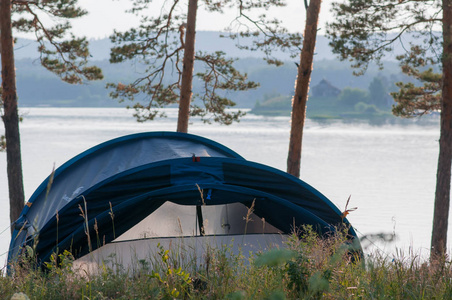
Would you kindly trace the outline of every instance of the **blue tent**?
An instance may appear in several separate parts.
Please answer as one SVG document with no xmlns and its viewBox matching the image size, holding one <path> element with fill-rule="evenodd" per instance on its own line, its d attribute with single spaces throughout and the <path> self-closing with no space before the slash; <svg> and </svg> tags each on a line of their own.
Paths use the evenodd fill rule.
<svg viewBox="0 0 452 300">
<path fill-rule="evenodd" d="M 29 200 L 15 224 L 10 246 L 8 261 L 14 261 L 25 245 L 34 245 L 39 263 L 49 261 L 51 254 L 57 251 L 69 250 L 78 258 L 111 243 L 135 240 L 196 236 L 225 236 L 250 234 L 287 234 L 293 232 L 294 228 L 309 224 L 322 234 L 334 231 L 336 226 L 349 222 L 341 217 L 341 212 L 326 197 L 306 183 L 286 173 L 264 165 L 248 161 L 230 149 L 213 141 L 195 135 L 171 132 L 149 132 L 130 135 L 111 140 L 94 147 L 73 158 L 60 167 L 39 186 Z M 251 212 L 256 221 L 250 226 L 246 222 Z M 349 232 L 352 239 L 357 236 L 351 226 Z"/>
</svg>

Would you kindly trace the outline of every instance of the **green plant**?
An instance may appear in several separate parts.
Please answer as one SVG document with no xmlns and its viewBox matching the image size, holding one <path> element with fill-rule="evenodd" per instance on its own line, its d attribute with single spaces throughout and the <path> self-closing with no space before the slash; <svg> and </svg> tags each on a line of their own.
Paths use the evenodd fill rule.
<svg viewBox="0 0 452 300">
<path fill-rule="evenodd" d="M 321 236 L 309 226 L 305 226 L 287 238 L 286 245 L 263 252 L 258 251 L 245 254 L 241 251 L 236 252 L 232 245 L 223 245 L 215 247 L 207 243 L 203 245 L 205 249 L 203 259 L 192 261 L 183 259 L 189 257 L 195 257 L 194 248 L 182 247 L 167 249 L 160 245 L 145 259 L 138 260 L 132 270 L 122 267 L 113 256 L 103 263 L 90 274 L 74 268 L 74 259 L 69 252 L 54 253 L 46 266 L 45 272 L 37 268 L 33 247 L 26 247 L 19 261 L 9 267 L 14 271 L 8 276 L 0 276 L 0 291 L 3 299 L 9 299 L 15 294 L 24 293 L 31 299 L 171 299 L 177 298 L 184 299 L 450 299 L 452 295 L 452 262 L 446 257 L 441 261 L 432 262 L 415 253 L 405 254 L 400 250 L 391 255 L 381 252 L 367 253 L 365 260 L 353 256 L 353 245 L 348 240 L 344 229 L 328 236 Z"/>
<path fill-rule="evenodd" d="M 48 271 L 61 275 L 65 271 L 72 272 L 72 266 L 74 259 L 73 255 L 68 250 L 64 250 L 64 252 L 60 254 L 54 253 L 51 255 L 50 262 L 45 262 L 45 267 L 46 267 Z"/>
<path fill-rule="evenodd" d="M 150 277 L 152 278 L 156 278 L 161 285 L 163 290 L 161 290 L 163 298 L 167 299 L 171 299 L 175 298 L 184 297 L 189 293 L 189 289 L 191 282 L 190 274 L 184 271 L 183 271 L 181 267 L 176 268 L 170 264 L 169 254 L 169 250 L 165 250 L 159 243 L 157 246 L 159 250 L 158 256 L 161 260 L 162 266 L 162 270 L 161 274 L 158 272 L 153 271 Z"/>
</svg>

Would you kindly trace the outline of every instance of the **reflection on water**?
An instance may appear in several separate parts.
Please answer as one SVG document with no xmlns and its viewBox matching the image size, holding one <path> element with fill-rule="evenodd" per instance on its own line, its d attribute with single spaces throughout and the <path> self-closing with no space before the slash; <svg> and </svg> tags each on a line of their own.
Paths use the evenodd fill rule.
<svg viewBox="0 0 452 300">
<path fill-rule="evenodd" d="M 348 216 L 360 235 L 395 232 L 399 237 L 394 245 L 378 245 L 385 251 L 391 252 L 394 246 L 406 248 L 410 246 L 427 254 L 430 241 L 438 149 L 439 128 L 437 120 L 420 126 L 415 120 L 405 121 L 402 125 L 386 124 L 378 126 L 361 122 L 351 123 L 340 121 L 307 121 L 304 131 L 301 178 L 324 194 L 342 210 L 347 199 L 351 195 L 350 207 L 359 207 Z M 145 123 L 136 123 L 132 116 L 133 112 L 118 108 L 22 108 L 20 112 L 24 118 L 21 129 L 25 191 L 27 199 L 42 181 L 49 175 L 54 165 L 58 166 L 79 153 L 97 144 L 113 138 L 128 134 L 147 131 L 175 131 L 176 125 L 177 109 L 167 109 L 167 118 Z M 189 127 L 189 132 L 212 139 L 229 147 L 247 159 L 285 170 L 290 126 L 290 117 L 266 117 L 247 115 L 240 123 L 229 126 L 205 125 L 195 119 Z M 0 202 L 1 206 L 0 231 L 8 227 L 9 219 L 5 153 L 0 153 Z M 6 253 L 10 237 L 8 230 L 0 236 L 0 254 Z"/>
</svg>

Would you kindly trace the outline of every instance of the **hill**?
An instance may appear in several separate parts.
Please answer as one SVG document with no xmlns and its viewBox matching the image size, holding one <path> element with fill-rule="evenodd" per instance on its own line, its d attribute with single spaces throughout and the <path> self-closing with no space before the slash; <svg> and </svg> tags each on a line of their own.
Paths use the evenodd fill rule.
<svg viewBox="0 0 452 300">
<path fill-rule="evenodd" d="M 231 57 L 242 58 L 259 58 L 263 57 L 263 54 L 258 52 L 246 51 L 238 49 L 235 45 L 236 42 L 229 39 L 220 37 L 221 32 L 205 31 L 197 31 L 196 36 L 196 44 L 197 50 L 208 52 L 222 51 L 226 53 Z M 112 44 L 108 38 L 103 39 L 93 39 L 89 40 L 89 46 L 92 56 L 92 60 L 97 61 L 108 60 L 110 57 L 110 49 Z M 16 43 L 15 56 L 16 59 L 24 59 L 28 58 L 35 59 L 39 57 L 37 50 L 38 44 L 32 40 L 19 38 Z M 317 40 L 316 55 L 316 59 L 332 59 L 333 55 L 328 44 L 327 38 L 323 36 L 319 36 Z M 275 53 L 276 57 L 283 60 L 289 60 L 291 59 L 289 54 L 280 51 Z M 239 42 L 243 45 L 250 44 L 250 39 L 242 38 Z"/>
<path fill-rule="evenodd" d="M 129 62 L 118 64 L 110 64 L 108 60 L 111 44 L 109 39 L 91 40 L 92 63 L 102 68 L 105 76 L 104 80 L 90 83 L 79 86 L 70 85 L 60 81 L 57 77 L 40 66 L 35 41 L 19 39 L 15 49 L 18 91 L 21 106 L 77 106 L 81 107 L 100 106 L 116 106 L 123 105 L 109 98 L 109 91 L 105 89 L 106 82 L 119 82 L 128 83 L 138 77 L 138 66 Z M 227 96 L 237 103 L 237 107 L 244 108 L 252 108 L 258 101 L 262 101 L 270 95 L 282 95 L 289 98 L 293 93 L 297 69 L 295 63 L 299 60 L 291 58 L 287 53 L 279 52 L 274 55 L 284 60 L 285 64 L 280 67 L 271 66 L 262 60 L 263 54 L 257 52 L 241 51 L 235 47 L 234 42 L 228 39 L 220 38 L 218 32 L 201 32 L 197 32 L 197 44 L 198 50 L 209 52 L 220 50 L 226 52 L 228 56 L 240 58 L 235 64 L 239 70 L 247 73 L 250 80 L 260 82 L 260 87 L 255 90 L 244 92 L 227 92 Z M 316 85 L 324 78 L 340 89 L 348 87 L 367 89 L 374 77 L 383 77 L 389 91 L 395 88 L 394 82 L 407 79 L 401 74 L 397 62 L 391 61 L 387 62 L 383 71 L 372 65 L 364 76 L 357 77 L 353 75 L 348 63 L 339 61 L 332 55 L 326 38 L 321 36 L 318 39 L 311 84 Z M 193 89 L 195 93 L 200 90 L 200 83 L 195 81 Z M 245 39 L 240 43 L 246 43 Z"/>
</svg>

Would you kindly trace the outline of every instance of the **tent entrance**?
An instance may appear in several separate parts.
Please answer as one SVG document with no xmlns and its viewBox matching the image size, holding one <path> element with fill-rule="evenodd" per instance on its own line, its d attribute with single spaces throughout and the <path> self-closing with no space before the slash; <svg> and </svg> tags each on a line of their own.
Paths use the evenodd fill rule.
<svg viewBox="0 0 452 300">
<path fill-rule="evenodd" d="M 236 235 L 251 234 L 274 233 L 282 233 L 282 232 L 255 214 L 249 212 L 248 208 L 241 203 L 233 203 L 217 205 L 205 205 L 201 206 L 191 205 L 182 205 L 167 201 L 156 210 L 140 222 L 118 237 L 112 242 L 117 242 L 141 239 L 169 237 L 187 237 L 205 235 Z M 199 224 L 202 224 L 201 229 Z"/>
<path fill-rule="evenodd" d="M 234 255 L 242 254 L 246 256 L 251 251 L 264 251 L 276 247 L 281 247 L 287 235 L 253 213 L 249 213 L 248 207 L 241 203 L 233 203 L 217 205 L 182 205 L 167 201 L 147 217 L 111 242 L 77 259 L 74 263 L 73 268 L 85 274 L 92 274 L 99 271 L 99 265 L 107 265 L 113 267 L 120 265 L 127 270 L 134 270 L 140 266 L 140 260 L 154 260 L 159 249 L 158 245 L 175 253 L 181 253 L 176 256 L 187 261 L 181 261 L 181 265 L 191 263 L 202 264 L 208 249 L 220 249 L 226 245 Z M 198 225 L 198 210 L 201 211 L 204 236 Z"/>
</svg>

